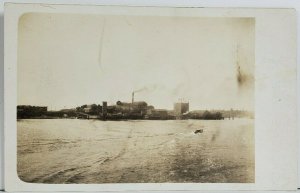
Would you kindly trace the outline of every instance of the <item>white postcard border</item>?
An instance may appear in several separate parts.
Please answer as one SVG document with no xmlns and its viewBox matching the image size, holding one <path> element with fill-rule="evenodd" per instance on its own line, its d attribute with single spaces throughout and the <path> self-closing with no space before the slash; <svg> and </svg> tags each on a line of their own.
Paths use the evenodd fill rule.
<svg viewBox="0 0 300 193">
<path fill-rule="evenodd" d="M 25 5 L 17 4 L 7 4 L 5 20 L 5 65 L 4 69 L 5 79 L 5 115 L 5 190 L 10 191 L 43 191 L 90 191 L 149 190 L 288 190 L 297 189 L 297 118 L 296 69 L 296 10 L 288 9 L 245 9 L 232 8 L 228 9 L 214 8 L 182 8 L 140 7 L 106 6 L 52 5 L 30 4 Z M 17 94 L 16 90 L 17 44 L 17 31 L 18 18 L 28 12 L 69 13 L 96 14 L 117 14 L 175 16 L 222 17 L 254 17 L 256 22 L 256 45 L 255 86 L 256 114 L 255 125 L 256 173 L 255 184 L 222 184 L 218 183 L 210 184 L 175 183 L 152 184 L 63 184 L 57 185 L 24 183 L 18 179 L 16 169 L 16 100 Z"/>
</svg>

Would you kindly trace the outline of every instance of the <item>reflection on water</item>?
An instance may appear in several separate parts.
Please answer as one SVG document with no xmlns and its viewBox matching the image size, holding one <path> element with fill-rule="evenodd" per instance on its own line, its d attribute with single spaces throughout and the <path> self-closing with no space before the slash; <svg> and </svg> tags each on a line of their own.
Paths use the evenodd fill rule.
<svg viewBox="0 0 300 193">
<path fill-rule="evenodd" d="M 254 120 L 250 119 L 220 120 L 184 120 L 150 121 L 146 120 L 134 121 L 108 121 L 68 119 L 46 120 L 24 120 L 18 121 L 18 175 L 23 181 L 41 183 L 140 183 L 185 182 L 214 183 L 254 183 Z M 194 134 L 195 129 L 203 129 L 203 133 Z"/>
</svg>

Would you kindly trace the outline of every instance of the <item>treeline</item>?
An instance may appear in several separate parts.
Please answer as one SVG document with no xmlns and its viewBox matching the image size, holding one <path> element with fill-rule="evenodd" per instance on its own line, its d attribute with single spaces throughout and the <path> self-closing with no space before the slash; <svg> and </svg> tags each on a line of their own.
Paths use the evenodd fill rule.
<svg viewBox="0 0 300 193">
<path fill-rule="evenodd" d="M 238 118 L 254 118 L 254 112 L 250 111 L 242 110 L 206 110 L 193 110 L 195 111 L 191 111 L 188 113 L 191 118 L 195 118 L 193 117 L 200 118 L 209 118 L 212 116 L 220 117 L 220 113 L 224 118 L 233 118 L 231 117 Z"/>
<path fill-rule="evenodd" d="M 224 118 L 221 112 L 211 112 L 206 110 L 202 113 L 196 113 L 191 112 L 185 115 L 187 118 L 192 119 L 196 119 L 213 120 L 219 120 L 224 119 Z"/>
<path fill-rule="evenodd" d="M 43 107 L 37 106 L 24 105 L 21 105 L 17 106 L 17 117 L 18 119 L 23 118 L 37 118 L 41 117 L 46 116 L 47 111 L 47 107 L 41 106 Z"/>
</svg>

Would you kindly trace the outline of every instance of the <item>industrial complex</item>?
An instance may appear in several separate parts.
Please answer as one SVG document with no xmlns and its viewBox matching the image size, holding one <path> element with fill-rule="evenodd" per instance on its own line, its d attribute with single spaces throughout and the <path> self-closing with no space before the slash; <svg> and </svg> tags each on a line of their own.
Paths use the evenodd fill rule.
<svg viewBox="0 0 300 193">
<path fill-rule="evenodd" d="M 179 119 L 183 119 L 185 114 L 189 111 L 189 102 L 184 102 L 174 103 L 174 110 L 161 109 L 157 109 L 153 106 L 148 104 L 144 101 L 134 101 L 134 92 L 132 92 L 132 98 L 131 102 L 126 102 L 118 101 L 113 105 L 108 105 L 106 101 L 102 101 L 102 105 L 97 105 L 97 107 L 94 105 L 88 105 L 76 108 L 77 113 L 79 118 L 96 118 L 104 120 L 132 119 L 141 119 L 160 120 Z"/>
<path fill-rule="evenodd" d="M 88 119 L 111 120 L 134 120 L 138 119 L 155 120 L 195 119 L 218 120 L 224 119 L 226 118 L 233 119 L 236 117 L 246 117 L 253 118 L 253 113 L 247 111 L 237 110 L 202 110 L 190 111 L 189 102 L 182 101 L 174 103 L 174 106 L 172 110 L 162 109 L 158 109 L 144 101 L 134 101 L 134 93 L 133 91 L 131 102 L 127 102 L 119 101 L 112 105 L 108 105 L 107 101 L 104 101 L 100 104 L 83 105 L 75 108 L 69 109 L 63 109 L 56 111 L 49 111 L 46 106 L 37 106 L 21 105 L 17 106 L 17 119 L 36 118 L 44 118 L 48 119 L 55 118 L 71 118 Z"/>
</svg>

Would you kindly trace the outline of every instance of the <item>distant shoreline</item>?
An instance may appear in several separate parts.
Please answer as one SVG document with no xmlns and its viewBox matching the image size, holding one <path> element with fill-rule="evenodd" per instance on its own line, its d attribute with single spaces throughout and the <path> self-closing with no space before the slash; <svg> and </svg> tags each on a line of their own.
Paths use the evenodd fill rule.
<svg viewBox="0 0 300 193">
<path fill-rule="evenodd" d="M 184 120 L 204 120 L 208 121 L 219 120 L 219 121 L 223 120 L 227 120 L 244 119 L 253 119 L 255 118 L 247 117 L 238 117 L 234 119 L 227 118 L 221 119 L 105 119 L 107 120 L 99 119 L 86 119 L 68 118 L 18 118 L 17 121 L 28 120 L 62 120 L 75 120 L 73 119 L 80 120 L 86 120 L 103 121 L 137 121 L 162 121 L 179 120 L 177 121 Z"/>
</svg>

